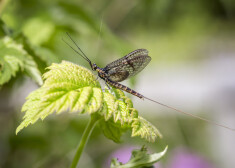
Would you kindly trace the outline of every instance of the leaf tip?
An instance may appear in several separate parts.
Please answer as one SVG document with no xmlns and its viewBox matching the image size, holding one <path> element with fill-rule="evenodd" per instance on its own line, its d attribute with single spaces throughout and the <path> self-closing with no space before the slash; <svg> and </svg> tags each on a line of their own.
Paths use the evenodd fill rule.
<svg viewBox="0 0 235 168">
<path fill-rule="evenodd" d="M 15 133 L 16 133 L 16 136 L 20 131 L 24 128 L 22 128 L 19 126 L 18 126 Z"/>
<path fill-rule="evenodd" d="M 168 144 L 162 152 L 164 155 L 166 153 L 168 149 Z"/>
</svg>

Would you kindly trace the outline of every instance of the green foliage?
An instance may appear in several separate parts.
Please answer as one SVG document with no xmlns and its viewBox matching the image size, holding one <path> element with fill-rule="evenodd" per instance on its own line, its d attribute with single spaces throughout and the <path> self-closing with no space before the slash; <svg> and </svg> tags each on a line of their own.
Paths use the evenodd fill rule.
<svg viewBox="0 0 235 168">
<path fill-rule="evenodd" d="M 190 1 L 186 0 L 176 1 L 153 0 L 145 1 L 109 1 L 99 0 L 95 1 L 55 0 L 51 1 L 45 0 L 36 1 L 24 0 L 11 1 L 3 0 L 0 3 L 0 29 L 1 45 L 4 36 L 9 36 L 18 44 L 23 45 L 23 49 L 32 56 L 42 74 L 46 66 L 66 60 L 77 62 L 82 65 L 86 65 L 81 59 L 76 56 L 73 51 L 62 42 L 61 38 L 65 38 L 65 32 L 69 32 L 89 57 L 93 61 L 102 66 L 136 48 L 145 48 L 149 50 L 152 58 L 151 66 L 170 70 L 172 66 L 177 69 L 178 65 L 188 67 L 188 62 L 203 63 L 208 63 L 214 55 L 218 55 L 218 51 L 234 53 L 235 1 L 228 0 L 216 1 Z M 5 126 L 0 128 L 0 143 L 4 148 L 1 152 L 0 167 L 56 167 L 67 167 L 70 160 L 70 155 L 65 155 L 74 145 L 83 129 L 84 123 L 78 118 L 60 121 L 61 116 L 54 120 L 49 120 L 43 123 L 41 127 L 38 123 L 27 135 L 27 131 L 18 136 L 12 135 L 15 123 L 19 121 L 17 111 L 19 103 L 11 100 L 11 106 L 8 105 L 10 94 L 16 94 L 22 90 L 14 90 L 23 83 L 15 82 L 11 78 L 18 79 L 22 76 L 22 60 L 14 57 L 14 61 L 4 61 L 13 59 L 2 55 L 2 46 L 0 53 L 0 79 L 8 82 L 1 88 L 0 99 L 0 123 Z M 150 120 L 158 120 L 163 125 L 168 138 L 167 142 L 172 149 L 180 144 L 192 149 L 200 149 L 199 153 L 204 153 L 208 159 L 212 157 L 210 152 L 211 144 L 206 124 L 194 119 L 184 119 L 165 116 L 152 115 Z M 98 122 L 106 136 L 118 142 L 122 133 L 130 129 L 130 124 L 117 119 L 122 116 L 110 106 L 108 111 L 97 111 L 103 118 Z M 101 161 L 106 156 L 101 153 L 109 153 L 112 148 L 97 147 L 96 151 L 99 156 L 95 155 L 91 159 L 96 162 L 94 167 L 101 167 Z M 92 133 L 92 146 L 88 147 L 88 152 L 94 146 L 104 146 L 103 137 L 99 137 L 99 131 Z M 146 125 L 143 119 L 135 119 L 132 124 L 131 130 L 143 132 L 140 125 Z M 111 93 L 107 92 L 106 97 L 115 100 L 126 101 L 116 96 L 115 89 Z M 132 88 L 142 74 L 130 79 L 133 83 Z M 26 42 L 16 37 L 20 33 L 25 35 Z M 92 167 L 95 162 L 86 162 L 85 166 L 79 167 Z M 36 95 L 31 100 L 37 102 L 41 97 Z M 145 110 L 151 110 L 145 103 L 141 103 Z M 199 141 L 198 136 L 205 136 L 206 141 Z M 69 129 L 57 140 L 65 127 Z M 197 129 L 193 131 L 188 127 L 188 123 Z M 223 164 L 224 160 L 217 160 L 217 164 Z M 154 76 L 153 71 L 149 71 L 150 75 Z M 162 143 L 152 144 L 156 147 Z M 227 55 L 223 54 L 222 60 Z M 104 100 L 102 106 L 106 105 Z M 22 154 L 26 159 L 22 159 Z"/>
<path fill-rule="evenodd" d="M 136 118 L 132 124 L 132 128 L 133 128 L 132 132 L 132 136 L 142 136 L 140 137 L 149 140 L 147 141 L 154 142 L 155 140 L 155 139 L 157 136 L 162 137 L 161 133 L 160 133 L 156 127 L 155 127 L 149 122 L 142 117 L 140 115 L 137 120 Z M 149 131 L 146 131 L 147 130 Z"/>
<path fill-rule="evenodd" d="M 54 112 L 58 114 L 64 111 L 86 113 L 91 114 L 96 113 L 101 120 L 99 122 L 105 136 L 110 139 L 116 142 L 120 142 L 120 138 L 123 132 L 129 129 L 132 129 L 132 136 L 139 136 L 149 141 L 154 142 L 157 137 L 161 135 L 155 127 L 138 115 L 137 110 L 133 108 L 133 104 L 129 98 L 125 96 L 123 92 L 114 88 L 111 89 L 111 94 L 109 90 L 102 91 L 101 87 L 95 76 L 87 69 L 69 62 L 64 61 L 60 64 L 53 64 L 49 67 L 47 72 L 43 76 L 45 81 L 41 88 L 37 89 L 28 96 L 25 104 L 23 105 L 22 110 L 25 114 L 23 122 L 17 127 L 16 134 L 25 127 L 26 127 L 30 124 L 34 124 L 38 119 L 43 119 Z"/>
<path fill-rule="evenodd" d="M 22 45 L 17 43 L 11 39 L 12 38 L 6 36 L 2 39 L 0 39 L 0 85 L 2 85 L 7 82 L 13 77 L 15 77 L 17 72 L 20 71 L 26 74 L 36 81 L 39 85 L 42 85 L 43 81 L 42 83 L 41 75 L 37 67 L 36 63 L 33 59 L 31 55 L 30 55 L 24 50 Z"/>
<path fill-rule="evenodd" d="M 55 26 L 53 23 L 53 22 L 48 21 L 42 18 L 35 17 L 35 18 L 30 19 L 26 21 L 23 27 L 23 30 L 24 34 L 28 37 L 31 42 L 36 45 L 40 45 L 48 41 L 52 35 L 55 30 Z M 36 32 L 38 33 L 35 33 Z"/>
<path fill-rule="evenodd" d="M 117 143 L 121 142 L 120 141 L 120 138 L 123 132 L 125 132 L 127 129 L 121 127 L 112 121 L 106 121 L 102 120 L 101 122 L 100 120 L 100 127 L 103 131 L 103 133 L 107 138 L 112 140 Z"/>
<path fill-rule="evenodd" d="M 32 57 L 36 68 L 29 67 L 33 65 L 31 58 L 22 63 L 22 60 L 18 59 L 14 59 L 13 66 L 15 67 L 11 67 L 11 64 L 6 62 L 12 61 L 12 58 L 7 57 L 0 60 L 0 70 L 3 69 L 4 73 L 0 71 L 0 85 L 4 84 L 12 78 L 18 75 L 15 73 L 21 70 L 29 75 L 40 84 L 42 84 L 42 80 L 37 79 L 42 75 L 36 75 L 36 69 L 38 69 L 43 74 L 45 67 L 65 59 L 68 60 L 72 60 L 72 62 L 76 62 L 73 51 L 71 51 L 69 47 L 65 47 L 65 43 L 61 39 L 65 36 L 65 32 L 68 31 L 82 42 L 82 44 L 93 43 L 97 44 L 98 36 L 102 35 L 102 39 L 99 43 L 104 43 L 107 53 L 110 49 L 115 50 L 125 49 L 129 51 L 129 45 L 125 44 L 110 31 L 108 27 L 104 24 L 101 31 L 100 28 L 101 20 L 97 20 L 97 16 L 90 11 L 78 2 L 57 0 L 51 4 L 47 1 L 33 2 L 17 1 L 15 5 L 11 5 L 9 1 L 9 5 L 12 9 L 8 12 L 4 12 L 0 20 L 0 36 L 8 36 L 12 38 L 12 41 L 17 42 L 17 45 L 21 45 L 22 50 Z M 98 54 L 94 49 L 88 54 L 94 55 Z M 19 12 L 17 7 L 24 7 L 24 10 L 20 9 Z M 18 53 L 14 56 L 21 57 L 18 55 L 23 53 Z M 95 39 L 92 41 L 85 41 L 88 39 Z M 4 57 L 0 50 L 0 57 Z M 8 65 L 2 66 L 3 63 Z M 21 67 L 26 64 L 27 66 Z M 20 15 L 16 14 L 20 12 Z M 86 47 L 81 46 L 82 48 Z"/>
<path fill-rule="evenodd" d="M 147 149 L 143 146 L 140 150 L 136 150 L 132 151 L 132 155 L 129 161 L 125 164 L 123 164 L 116 159 L 116 158 L 112 160 L 111 164 L 111 168 L 145 168 L 150 167 L 164 156 L 166 152 L 168 147 L 165 148 L 164 151 L 160 152 L 161 153 L 147 154 Z"/>
</svg>

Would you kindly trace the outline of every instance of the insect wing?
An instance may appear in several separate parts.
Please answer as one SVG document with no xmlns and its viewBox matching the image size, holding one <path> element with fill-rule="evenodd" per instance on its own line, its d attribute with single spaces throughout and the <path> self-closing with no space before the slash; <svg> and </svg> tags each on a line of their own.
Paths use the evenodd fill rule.
<svg viewBox="0 0 235 168">
<path fill-rule="evenodd" d="M 104 69 L 107 74 L 109 79 L 115 82 L 119 82 L 124 80 L 135 75 L 144 69 L 151 60 L 151 57 L 148 56 L 148 51 L 145 49 L 138 49 L 119 59 L 107 65 Z"/>
</svg>

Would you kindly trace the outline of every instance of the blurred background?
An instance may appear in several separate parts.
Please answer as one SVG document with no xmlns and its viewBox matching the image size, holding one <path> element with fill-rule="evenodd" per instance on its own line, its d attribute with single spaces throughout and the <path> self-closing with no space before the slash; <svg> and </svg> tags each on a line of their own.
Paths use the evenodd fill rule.
<svg viewBox="0 0 235 168">
<path fill-rule="evenodd" d="M 199 0 L 195 1 L 179 0 L 138 0 L 134 1 L 118 0 L 82 0 L 78 1 L 48 0 L 35 1 L 29 0 L 0 0 L 1 26 L 0 38 L 7 35 L 15 38 L 20 43 L 20 37 L 28 42 L 23 44 L 26 50 L 36 61 L 41 72 L 54 61 L 58 63 L 64 59 L 89 68 L 87 62 L 77 55 L 63 42 L 62 38 L 67 39 L 66 32 L 70 33 L 75 40 L 92 61 L 101 67 L 117 59 L 138 48 L 148 49 L 152 60 L 148 66 L 135 77 L 123 83 L 147 97 L 190 113 L 195 114 L 226 125 L 235 129 L 235 1 L 229 0 Z M 235 166 L 235 133 L 165 108 L 146 100 L 141 100 L 128 94 L 127 95 L 133 98 L 134 106 L 142 117 L 143 116 L 157 127 L 164 136 L 152 144 L 145 142 L 139 138 L 130 138 L 130 133 L 123 135 L 123 143 L 117 144 L 105 138 L 98 126 L 93 132 L 80 161 L 80 167 L 98 168 L 103 167 L 108 167 L 111 157 L 117 157 L 125 159 L 129 157 L 131 149 L 140 148 L 144 143 L 152 153 L 162 151 L 167 144 L 169 148 L 167 154 L 155 167 L 163 168 L 230 168 Z M 20 111 L 27 95 L 39 86 L 32 79 L 18 72 L 10 81 L 1 86 L 0 95 L 0 167 L 14 168 L 41 167 L 69 167 L 77 145 L 88 120 L 90 116 L 84 115 L 70 114 L 52 115 L 44 120 L 26 128 L 16 136 L 14 131 L 22 119 L 23 115 Z"/>
</svg>

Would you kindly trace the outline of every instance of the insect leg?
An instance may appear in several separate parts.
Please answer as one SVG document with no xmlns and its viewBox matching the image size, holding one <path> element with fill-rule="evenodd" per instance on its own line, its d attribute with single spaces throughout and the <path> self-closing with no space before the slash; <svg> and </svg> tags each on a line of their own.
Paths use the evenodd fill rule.
<svg viewBox="0 0 235 168">
<path fill-rule="evenodd" d="M 105 83 L 106 85 L 109 89 L 110 90 L 111 89 L 107 82 L 106 81 L 105 79 Z"/>
<path fill-rule="evenodd" d="M 99 79 L 99 76 L 97 76 L 97 79 L 96 77 L 95 81 Z"/>
<path fill-rule="evenodd" d="M 108 84 L 105 82 L 105 83 L 108 88 L 109 89 L 104 88 L 103 90 L 102 88 L 102 91 L 111 90 Z"/>
</svg>

